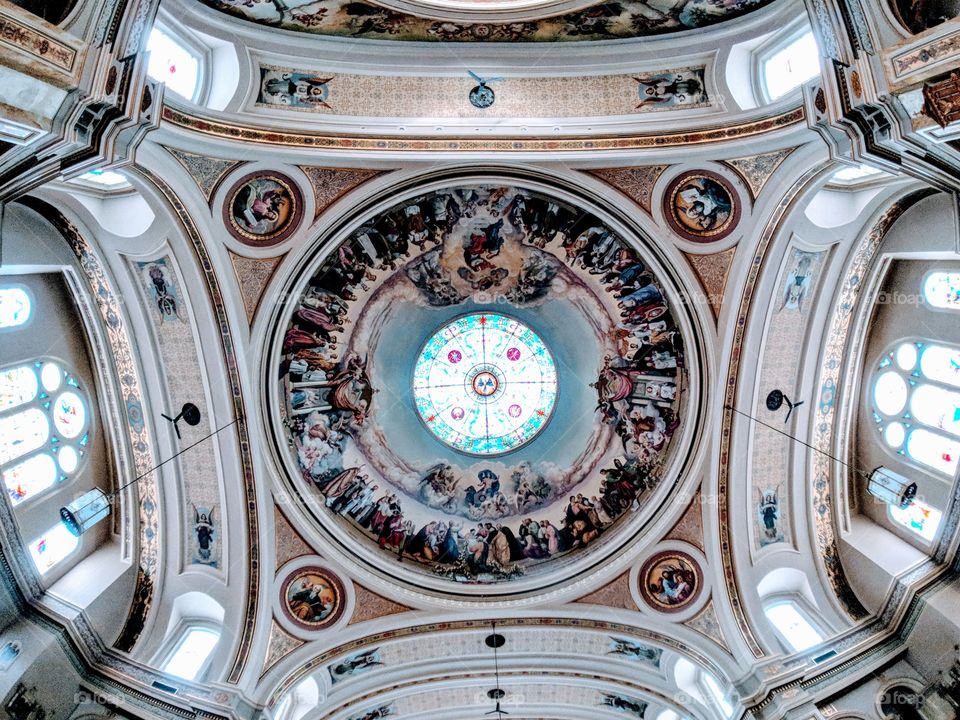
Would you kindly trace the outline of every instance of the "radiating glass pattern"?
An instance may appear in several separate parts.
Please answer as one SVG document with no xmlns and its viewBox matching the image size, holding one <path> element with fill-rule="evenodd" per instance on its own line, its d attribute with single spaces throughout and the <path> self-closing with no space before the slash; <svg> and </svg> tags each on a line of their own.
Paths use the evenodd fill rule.
<svg viewBox="0 0 960 720">
<path fill-rule="evenodd" d="M 493 456 L 512 451 L 529 442 L 545 427 L 553 412 L 558 390 L 557 373 L 553 357 L 539 336 L 523 323 L 515 319 L 495 313 L 474 313 L 460 318 L 440 328 L 425 344 L 415 366 L 413 380 L 413 395 L 417 412 L 431 433 L 445 444 L 458 451 L 472 455 Z"/>
</svg>

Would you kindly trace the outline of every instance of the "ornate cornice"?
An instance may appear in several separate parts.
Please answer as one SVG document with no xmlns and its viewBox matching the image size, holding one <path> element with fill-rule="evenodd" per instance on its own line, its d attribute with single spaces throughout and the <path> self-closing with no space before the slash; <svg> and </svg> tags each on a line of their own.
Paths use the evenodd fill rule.
<svg viewBox="0 0 960 720">
<path fill-rule="evenodd" d="M 271 146 L 296 147 L 349 152 L 353 154 L 368 152 L 412 153 L 513 152 L 544 153 L 622 151 L 689 146 L 743 139 L 767 134 L 804 123 L 807 118 L 802 105 L 771 117 L 750 120 L 727 126 L 716 126 L 698 130 L 656 131 L 619 136 L 613 135 L 583 138 L 437 138 L 375 137 L 327 134 L 294 129 L 271 129 L 224 121 L 198 115 L 165 104 L 162 114 L 162 121 L 169 126 L 211 137 Z"/>
</svg>

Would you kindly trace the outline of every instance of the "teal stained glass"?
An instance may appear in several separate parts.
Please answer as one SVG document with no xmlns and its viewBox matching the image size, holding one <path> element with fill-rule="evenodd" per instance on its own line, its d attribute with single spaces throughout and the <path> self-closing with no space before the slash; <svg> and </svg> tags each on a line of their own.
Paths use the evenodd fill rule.
<svg viewBox="0 0 960 720">
<path fill-rule="evenodd" d="M 424 345 L 414 369 L 413 394 L 416 410 L 430 432 L 443 443 L 456 450 L 470 455 L 493 456 L 513 451 L 532 440 L 548 423 L 556 403 L 558 388 L 556 367 L 553 357 L 540 337 L 521 321 L 495 313 L 473 313 L 459 318 L 440 328 Z"/>
</svg>

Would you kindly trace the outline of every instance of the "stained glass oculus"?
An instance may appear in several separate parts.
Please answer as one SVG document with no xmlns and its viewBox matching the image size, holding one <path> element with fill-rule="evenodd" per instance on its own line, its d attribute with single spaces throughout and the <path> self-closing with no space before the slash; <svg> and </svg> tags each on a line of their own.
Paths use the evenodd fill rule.
<svg viewBox="0 0 960 720">
<path fill-rule="evenodd" d="M 553 357 L 539 336 L 523 323 L 515 319 L 496 313 L 473 313 L 459 318 L 440 328 L 424 345 L 414 369 L 413 394 L 416 410 L 430 432 L 443 443 L 458 451 L 472 455 L 492 456 L 510 452 L 529 442 L 547 425 L 556 403 L 558 388 L 556 368 Z"/>
</svg>

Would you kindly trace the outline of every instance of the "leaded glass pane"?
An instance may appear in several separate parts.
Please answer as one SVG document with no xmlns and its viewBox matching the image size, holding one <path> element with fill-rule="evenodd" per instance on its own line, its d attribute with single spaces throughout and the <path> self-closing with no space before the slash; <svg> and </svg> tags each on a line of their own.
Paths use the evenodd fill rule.
<svg viewBox="0 0 960 720">
<path fill-rule="evenodd" d="M 52 486 L 57 481 L 57 466 L 50 454 L 42 453 L 31 457 L 23 462 L 13 466 L 3 472 L 3 480 L 12 503 L 15 506 L 28 499 L 37 495 Z"/>
<path fill-rule="evenodd" d="M 53 406 L 53 418 L 56 429 L 63 437 L 70 439 L 74 438 L 80 434 L 85 424 L 86 410 L 83 401 L 76 393 L 69 391 L 59 395 Z"/>
<path fill-rule="evenodd" d="M 909 433 L 907 441 L 907 451 L 910 457 L 927 466 L 951 476 L 955 473 L 960 451 L 960 441 L 922 429 L 915 429 Z"/>
<path fill-rule="evenodd" d="M 7 410 L 28 402 L 36 397 L 38 390 L 38 383 L 36 374 L 30 367 L 22 366 L 0 371 L 0 411 Z"/>
<path fill-rule="evenodd" d="M 934 272 L 924 282 L 924 294 L 926 301 L 935 307 L 949 309 L 960 310 L 960 272 Z"/>
<path fill-rule="evenodd" d="M 40 409 L 32 408 L 0 419 L 0 464 L 5 464 L 44 445 L 49 436 L 49 424 L 45 415 Z"/>
<path fill-rule="evenodd" d="M 960 438 L 960 394 L 947 391 L 931 385 L 924 384 L 915 388 L 911 396 L 910 407 L 912 414 L 917 420 L 926 425 L 943 430 Z"/>
<path fill-rule="evenodd" d="M 920 361 L 921 372 L 929 379 L 960 387 L 960 350 L 936 345 L 932 345 L 923 350 Z"/>
<path fill-rule="evenodd" d="M 45 573 L 75 550 L 79 542 L 79 538 L 71 534 L 63 524 L 59 522 L 40 537 L 34 540 L 30 546 L 31 555 L 40 574 Z"/>
<path fill-rule="evenodd" d="M 895 506 L 889 506 L 891 516 L 894 521 L 907 528 L 928 542 L 932 541 L 936 534 L 942 515 L 940 511 L 918 500 L 914 500 L 906 509 Z"/>
<path fill-rule="evenodd" d="M 28 294 L 22 288 L 11 288 L 0 288 L 0 328 L 10 328 L 24 324 L 29 319 L 31 312 L 31 302 Z"/>
</svg>

